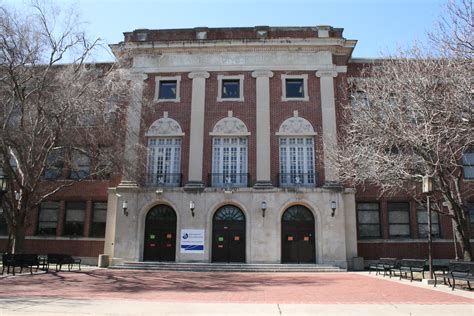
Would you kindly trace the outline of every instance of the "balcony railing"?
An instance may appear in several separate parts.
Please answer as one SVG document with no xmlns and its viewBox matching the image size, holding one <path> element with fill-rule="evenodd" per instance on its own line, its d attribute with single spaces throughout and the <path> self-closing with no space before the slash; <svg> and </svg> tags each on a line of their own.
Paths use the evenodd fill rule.
<svg viewBox="0 0 474 316">
<path fill-rule="evenodd" d="M 249 183 L 249 173 L 209 173 L 210 182 L 212 187 L 222 187 L 227 188 L 244 187 L 248 187 Z"/>
<path fill-rule="evenodd" d="M 155 173 L 153 174 L 148 174 L 147 176 L 147 180 L 146 185 L 148 186 L 155 187 L 159 187 L 161 186 L 166 187 L 181 187 L 182 175 L 181 173 Z"/>
<path fill-rule="evenodd" d="M 279 173 L 279 181 L 280 187 L 313 187 L 317 186 L 317 173 L 314 172 L 310 173 Z"/>
</svg>

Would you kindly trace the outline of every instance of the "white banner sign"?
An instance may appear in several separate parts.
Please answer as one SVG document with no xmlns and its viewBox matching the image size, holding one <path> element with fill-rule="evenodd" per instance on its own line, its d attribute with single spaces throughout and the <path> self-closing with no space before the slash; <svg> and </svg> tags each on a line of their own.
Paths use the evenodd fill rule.
<svg viewBox="0 0 474 316">
<path fill-rule="evenodd" d="M 181 229 L 181 253 L 204 253 L 204 230 L 192 229 Z"/>
</svg>

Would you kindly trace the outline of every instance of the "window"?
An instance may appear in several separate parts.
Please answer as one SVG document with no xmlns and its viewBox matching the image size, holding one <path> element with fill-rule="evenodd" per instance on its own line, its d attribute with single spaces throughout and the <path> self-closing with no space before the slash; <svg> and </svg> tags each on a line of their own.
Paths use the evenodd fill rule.
<svg viewBox="0 0 474 316">
<path fill-rule="evenodd" d="M 3 209 L 0 208 L 0 236 L 4 236 L 8 235 L 8 227 L 7 222 L 5 217 L 6 215 L 4 211 L 3 213 Z"/>
<path fill-rule="evenodd" d="M 155 79 L 156 84 L 155 91 L 155 101 L 162 102 L 180 102 L 180 82 L 181 76 L 168 77 L 164 77 L 156 76 Z"/>
<path fill-rule="evenodd" d="M 428 213 L 426 205 L 417 205 L 417 216 L 418 234 L 419 238 L 427 238 L 429 233 L 428 228 L 429 228 L 428 223 Z M 439 215 L 438 213 L 432 211 L 431 217 L 432 237 L 437 238 L 441 238 L 440 234 Z"/>
<path fill-rule="evenodd" d="M 379 207 L 379 203 L 367 203 L 357 203 L 357 214 L 358 222 L 359 236 L 361 239 L 370 238 L 380 238 L 381 236 L 380 218 Z"/>
<path fill-rule="evenodd" d="M 463 155 L 463 163 L 464 179 L 474 180 L 474 147 L 470 147 Z"/>
<path fill-rule="evenodd" d="M 243 91 L 243 87 L 244 75 L 229 76 L 227 75 L 218 75 L 218 92 L 217 101 L 244 101 Z"/>
<path fill-rule="evenodd" d="M 223 80 L 222 85 L 222 90 L 221 92 L 222 98 L 239 98 L 240 96 L 240 81 L 238 80 Z"/>
<path fill-rule="evenodd" d="M 409 203 L 405 202 L 389 202 L 387 206 L 388 206 L 389 233 L 390 238 L 410 238 L 410 211 Z"/>
<path fill-rule="evenodd" d="M 472 234 L 474 234 L 474 202 L 472 203 L 467 203 L 467 206 L 470 217 L 470 221 L 471 235 L 471 239 L 474 238 Z"/>
<path fill-rule="evenodd" d="M 63 173 L 64 163 L 64 151 L 63 147 L 58 149 L 54 149 L 49 152 L 46 163 L 46 167 L 44 175 L 45 180 L 55 180 L 62 177 Z"/>
<path fill-rule="evenodd" d="M 94 203 L 93 204 L 93 212 L 92 219 L 90 236 L 93 237 L 101 237 L 99 238 L 105 237 L 106 220 L 107 210 L 107 203 L 105 202 L 96 202 Z"/>
<path fill-rule="evenodd" d="M 148 170 L 147 185 L 179 186 L 181 181 L 180 165 L 181 149 L 181 138 L 150 138 L 148 142 Z"/>
<path fill-rule="evenodd" d="M 248 185 L 247 162 L 247 137 L 213 137 L 213 143 L 212 180 L 212 186 L 227 186 L 244 187 Z"/>
<path fill-rule="evenodd" d="M 84 226 L 86 203 L 84 202 L 66 202 L 66 215 L 64 229 L 64 236 L 83 236 L 84 232 Z"/>
<path fill-rule="evenodd" d="M 293 138 L 295 137 L 287 138 L 281 137 L 279 141 L 280 143 L 280 186 L 294 186 L 298 185 L 307 186 L 316 186 L 316 178 L 314 166 L 314 150 L 313 137 L 303 137 Z"/>
<path fill-rule="evenodd" d="M 282 101 L 309 101 L 308 91 L 308 87 L 307 83 L 308 77 L 307 75 L 282 75 Z"/>
<path fill-rule="evenodd" d="M 96 178 L 101 180 L 105 180 L 110 178 L 110 175 L 112 171 L 112 159 L 113 151 L 111 147 L 99 147 L 97 154 L 97 156 L 95 162 L 95 170 Z"/>
<path fill-rule="evenodd" d="M 71 154 L 70 175 L 70 179 L 78 180 L 89 176 L 90 174 L 90 157 L 85 153 L 77 150 L 73 150 Z"/>
<path fill-rule="evenodd" d="M 37 234 L 40 235 L 50 235 L 55 236 L 57 232 L 57 227 L 59 208 L 59 202 L 51 201 L 40 203 L 39 216 Z"/>
</svg>

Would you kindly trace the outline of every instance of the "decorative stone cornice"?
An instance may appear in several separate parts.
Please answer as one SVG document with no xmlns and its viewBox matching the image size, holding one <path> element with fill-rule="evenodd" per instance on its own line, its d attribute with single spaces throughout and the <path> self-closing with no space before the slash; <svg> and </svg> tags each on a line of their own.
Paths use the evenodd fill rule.
<svg viewBox="0 0 474 316">
<path fill-rule="evenodd" d="M 251 75 L 252 75 L 253 78 L 263 77 L 272 78 L 274 74 L 273 73 L 272 71 L 266 70 L 255 70 L 257 71 L 253 71 Z"/>
<path fill-rule="evenodd" d="M 192 72 L 188 74 L 188 78 L 193 79 L 198 78 L 202 78 L 206 79 L 209 78 L 210 75 L 209 72 L 203 71 L 199 71 L 201 72 Z"/>
</svg>

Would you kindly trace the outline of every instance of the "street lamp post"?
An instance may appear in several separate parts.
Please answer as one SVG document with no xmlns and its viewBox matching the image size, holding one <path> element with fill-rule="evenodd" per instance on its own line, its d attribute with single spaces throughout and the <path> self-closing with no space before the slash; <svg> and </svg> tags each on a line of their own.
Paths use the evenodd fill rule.
<svg viewBox="0 0 474 316">
<path fill-rule="evenodd" d="M 428 224 L 428 257 L 429 271 L 429 275 L 430 279 L 433 279 L 433 270 L 432 247 L 432 213 L 430 203 L 430 194 L 432 190 L 432 178 L 428 176 L 424 176 L 423 179 L 422 187 L 422 191 L 423 193 L 427 193 L 427 202 Z"/>
</svg>

